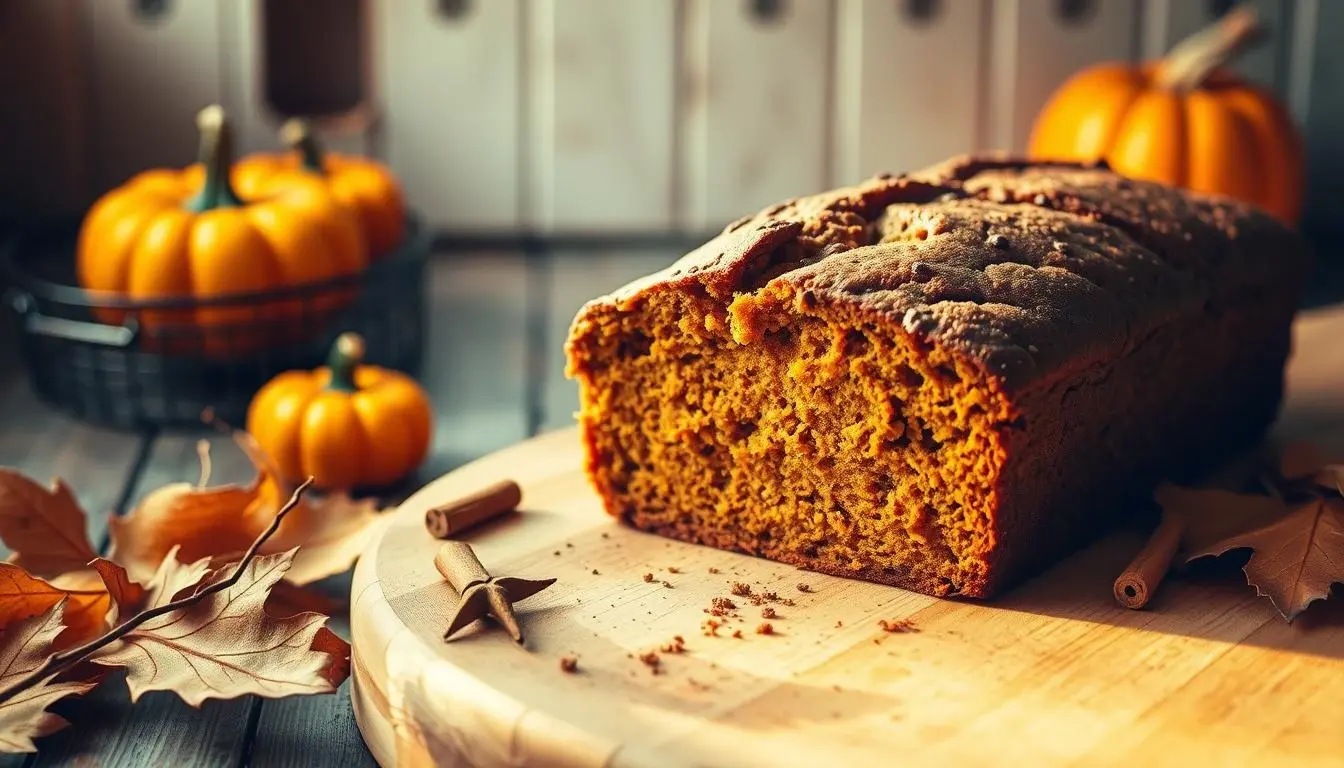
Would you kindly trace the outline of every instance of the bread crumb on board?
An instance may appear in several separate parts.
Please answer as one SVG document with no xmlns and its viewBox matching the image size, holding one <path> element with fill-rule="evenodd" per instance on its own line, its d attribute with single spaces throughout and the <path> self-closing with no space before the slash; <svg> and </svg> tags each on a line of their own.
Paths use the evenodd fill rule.
<svg viewBox="0 0 1344 768">
<path fill-rule="evenodd" d="M 651 673 L 655 675 L 662 673 L 661 660 L 657 653 L 653 651 L 648 651 L 638 655 L 638 660 L 650 669 Z"/>
<path fill-rule="evenodd" d="M 902 633 L 919 632 L 918 628 L 912 621 L 907 619 L 895 620 L 889 620 L 883 619 L 878 621 L 879 628 L 888 633 Z"/>
</svg>

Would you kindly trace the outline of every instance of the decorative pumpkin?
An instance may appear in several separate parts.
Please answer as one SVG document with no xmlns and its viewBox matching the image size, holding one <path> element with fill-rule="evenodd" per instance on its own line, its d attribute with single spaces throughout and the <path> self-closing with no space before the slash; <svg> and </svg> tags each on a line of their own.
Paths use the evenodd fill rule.
<svg viewBox="0 0 1344 768">
<path fill-rule="evenodd" d="M 1043 159 L 1086 161 L 1104 160 L 1118 173 L 1204 192 L 1225 194 L 1259 206 L 1291 226 L 1297 223 L 1302 205 L 1304 164 L 1301 138 L 1285 109 L 1271 94 L 1219 68 L 1258 33 L 1259 25 L 1255 12 L 1243 6 L 1228 13 L 1219 22 L 1179 43 L 1164 60 L 1136 66 L 1114 62 L 1085 69 L 1060 87 L 1037 118 L 1028 146 L 1031 156 Z"/>
<path fill-rule="evenodd" d="M 77 274 L 80 285 L 90 291 L 108 292 L 133 301 L 210 298 L 239 293 L 260 292 L 357 273 L 367 265 L 367 250 L 354 215 L 334 198 L 323 185 L 301 176 L 276 177 L 270 185 L 258 185 L 241 198 L 230 183 L 231 131 L 222 108 L 213 105 L 199 112 L 197 123 L 201 134 L 201 163 L 181 170 L 156 169 L 141 173 L 97 201 L 83 221 L 77 245 Z M 224 331 L 223 326 L 261 321 L 288 321 L 297 318 L 303 309 L 293 299 L 262 306 L 208 306 L 191 309 L 145 310 L 136 318 L 151 340 L 170 323 L 201 331 L 206 353 L 241 352 L 275 340 L 274 330 Z M 103 322 L 122 323 L 127 311 L 104 309 L 97 314 Z M 349 296 L 327 296 L 317 310 L 331 309 Z"/>
<path fill-rule="evenodd" d="M 281 127 L 282 141 L 294 151 L 286 154 L 257 154 L 244 159 L 235 168 L 234 180 L 245 193 L 258 185 L 268 185 L 276 175 L 286 175 L 296 170 L 325 181 L 333 196 L 356 212 L 365 233 L 371 256 L 376 259 L 391 252 L 403 239 L 406 220 L 406 209 L 400 184 L 387 167 L 378 162 L 359 157 L 323 151 L 309 123 L 300 119 L 291 119 Z"/>
<path fill-rule="evenodd" d="M 311 475 L 320 489 L 388 486 L 413 471 L 423 461 L 431 442 L 433 418 L 428 396 L 413 379 L 402 373 L 375 366 L 361 365 L 365 352 L 364 340 L 355 333 L 344 333 L 334 342 L 327 365 L 312 371 L 286 371 L 270 381 L 255 395 L 247 414 L 247 430 L 270 457 L 284 479 L 295 483 Z"/>
</svg>

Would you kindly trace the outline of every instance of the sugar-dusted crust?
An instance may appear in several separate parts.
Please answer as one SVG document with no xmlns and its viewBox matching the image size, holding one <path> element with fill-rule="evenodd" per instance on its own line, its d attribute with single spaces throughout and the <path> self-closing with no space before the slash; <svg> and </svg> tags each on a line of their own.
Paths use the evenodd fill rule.
<svg viewBox="0 0 1344 768">
<path fill-rule="evenodd" d="M 941 594 L 986 595 L 1054 558 L 1114 519 L 1107 505 L 1159 478 L 1180 476 L 1257 437 L 1276 414 L 1293 310 L 1311 261 L 1303 241 L 1268 215 L 1228 199 L 1195 195 L 1120 177 L 1102 167 L 963 157 L 905 177 L 878 177 L 850 188 L 782 203 L 739 221 L 676 264 L 586 306 L 576 318 L 567 346 L 571 373 L 581 380 L 590 471 L 610 510 L 636 525 L 673 536 Z M 745 490 L 738 475 L 723 481 L 735 496 L 708 488 L 694 498 L 717 511 L 677 514 L 664 508 L 689 501 L 658 495 L 695 456 L 660 447 L 685 438 L 687 410 L 664 399 L 631 400 L 621 383 L 637 373 L 646 389 L 662 369 L 700 392 L 722 369 L 699 368 L 702 354 L 729 355 L 753 345 L 788 372 L 748 363 L 757 378 L 778 373 L 775 388 L 810 380 L 842 390 L 864 377 L 854 402 L 826 415 L 824 397 L 796 405 L 814 415 L 802 429 L 825 443 L 852 475 L 919 465 L 925 474 L 951 462 L 979 473 L 970 490 L 940 490 L 947 482 L 902 476 L 896 490 L 857 485 L 851 476 L 832 489 L 809 464 Z M 896 410 L 889 435 L 877 421 L 863 428 L 875 447 L 863 460 L 847 464 L 846 444 L 827 434 L 840 410 L 880 407 L 873 385 L 913 369 L 922 389 L 891 385 Z M 747 398 L 734 405 L 694 406 L 699 451 L 731 453 L 741 467 L 771 447 L 730 434 Z M 773 524 L 800 528 L 781 541 L 759 531 L 739 533 L 723 519 L 751 515 L 757 498 L 784 498 Z M 850 346 L 817 357 L 799 352 L 796 338 L 821 339 L 848 333 L 868 358 L 846 360 Z M 866 546 L 860 539 L 889 529 L 858 524 L 870 501 L 910 545 Z M 665 434 L 636 418 L 641 409 L 662 409 Z M 917 515 L 901 519 L 900 504 L 932 506 L 935 523 Z M 925 431 L 924 445 L 908 445 L 914 426 Z M 806 521 L 830 514 L 827 533 Z M 871 358 L 871 344 L 887 344 L 886 357 Z M 899 452 L 926 457 L 901 463 Z M 625 470 L 607 467 L 621 455 Z"/>
</svg>

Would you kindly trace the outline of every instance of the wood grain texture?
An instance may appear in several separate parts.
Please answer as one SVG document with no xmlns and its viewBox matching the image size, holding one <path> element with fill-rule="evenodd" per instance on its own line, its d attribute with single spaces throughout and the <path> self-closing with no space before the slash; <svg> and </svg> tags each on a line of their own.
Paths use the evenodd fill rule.
<svg viewBox="0 0 1344 768">
<path fill-rule="evenodd" d="M 0 10 L 0 113 L 11 117 L 0 122 L 0 150 L 5 156 L 5 171 L 0 174 L 0 207 L 11 213 L 46 215 L 71 214 L 89 201 L 89 160 L 85 130 L 86 104 L 82 96 L 87 85 L 83 20 L 77 0 L 48 0 L 44 2 L 8 2 Z"/>
<path fill-rule="evenodd" d="M 75 725 L 41 742 L 36 765 L 61 765 L 90 760 L 95 765 L 137 765 L 236 766 L 247 742 L 249 712 L 258 705 L 255 697 L 208 702 L 197 711 L 172 694 L 151 692 L 132 706 L 123 682 L 113 677 L 85 698 L 72 700 L 58 711 Z M 196 445 L 202 434 L 172 434 L 156 438 L 132 496 L 132 506 L 151 491 L 170 483 L 198 481 L 201 472 Z M 247 481 L 256 475 L 251 464 L 229 438 L 208 435 L 212 446 L 212 485 Z"/>
<path fill-rule="evenodd" d="M 0 466 L 13 467 L 42 482 L 60 477 L 68 482 L 82 506 L 90 513 L 87 530 L 90 539 L 97 547 L 105 537 L 107 517 L 125 490 L 125 483 L 135 464 L 142 440 L 137 436 L 86 426 L 59 413 L 38 400 L 23 377 L 5 376 L 0 382 Z M 26 764 L 24 756 L 0 755 L 0 768 L 14 768 Z M 39 740 L 39 749 L 44 749 L 57 737 Z M 7 556 L 9 551 L 0 544 L 0 556 Z M 62 714 L 69 718 L 69 710 L 61 709 Z M 62 706 L 73 707 L 79 704 L 70 703 Z"/>
<path fill-rule="evenodd" d="M 1292 33 L 1290 0 L 1243 0 L 1240 4 L 1253 7 L 1258 13 L 1266 34 L 1261 43 L 1241 53 L 1231 68 L 1253 81 L 1284 96 L 1288 88 L 1287 65 Z M 1217 20 L 1217 9 L 1225 5 L 1211 0 L 1149 0 L 1143 14 L 1141 49 L 1144 59 L 1155 59 L 1164 56 L 1176 43 Z"/>
<path fill-rule="evenodd" d="M 1290 626 L 1228 566 L 1167 581 L 1147 611 L 1126 611 L 1111 600 L 1111 581 L 1142 543 L 1133 534 L 1108 536 L 990 604 L 939 600 L 902 590 L 808 573 L 776 563 L 661 539 L 625 528 L 604 514 L 583 477 L 576 433 L 565 429 L 508 449 L 439 479 L 404 504 L 393 524 L 358 564 L 352 589 L 352 630 L 356 645 L 355 710 L 373 753 L 384 765 L 469 758 L 477 765 L 533 759 L 575 765 L 887 764 L 895 753 L 907 764 L 1180 765 L 1211 755 L 1217 765 L 1335 765 L 1344 749 L 1340 687 L 1344 685 L 1344 602 L 1323 602 Z M 491 574 L 559 578 L 557 586 L 519 606 L 530 645 L 524 652 L 500 632 L 483 626 L 451 644 L 439 639 L 455 596 L 431 564 L 436 543 L 420 527 L 422 510 L 507 475 L 521 483 L 522 513 L 471 534 L 470 541 Z M 1299 437 L 1298 426 L 1344 418 L 1337 382 L 1344 365 L 1334 340 L 1344 327 L 1344 308 L 1303 316 L 1278 438 Z M 740 597 L 728 630 L 708 638 L 699 631 L 707 606 L 738 582 L 789 597 L 769 637 L 753 633 L 761 610 Z M 685 654 L 662 653 L 659 675 L 633 657 L 683 635 Z M 877 625 L 880 620 L 911 620 L 914 631 L 887 633 Z M 578 673 L 561 672 L 559 659 L 576 653 Z"/>
<path fill-rule="evenodd" d="M 259 768 L 274 766 L 319 765 L 325 768 L 365 767 L 375 764 L 356 726 L 350 702 L 350 683 L 348 679 L 334 694 L 330 695 L 259 701 L 260 710 L 250 747 L 250 765 Z M 351 576 L 347 574 L 317 583 L 312 587 L 341 606 L 340 613 L 334 616 L 328 626 L 340 636 L 349 640 L 348 602 L 351 584 Z"/>
<path fill-rule="evenodd" d="M 691 0 L 685 6 L 679 115 L 684 135 L 684 227 L 693 233 L 719 229 L 746 212 L 757 210 L 779 200 L 824 189 L 828 180 L 828 129 L 833 7 L 831 0 L 784 3 L 767 15 L 747 1 Z"/>
<path fill-rule="evenodd" d="M 542 231 L 640 232 L 669 230 L 673 224 L 674 124 L 676 5 L 672 0 L 538 0 L 526 5 L 527 85 L 527 222 Z"/>
<path fill-rule="evenodd" d="M 123 494 L 141 447 L 142 438 L 133 434 L 89 426 L 57 411 L 38 399 L 25 378 L 10 378 L 0 384 L 0 466 L 13 467 L 43 484 L 59 477 L 69 485 L 88 514 L 87 534 L 94 547 L 99 547 L 106 537 L 108 517 Z M 0 552 L 7 555 L 7 551 L 0 544 Z"/>
<path fill-rule="evenodd" d="M 653 248 L 649 249 L 611 249 L 579 255 L 561 252 L 551 258 L 550 278 L 547 283 L 545 334 L 538 351 L 544 359 L 544 373 L 540 382 L 542 411 L 540 430 L 547 431 L 574 424 L 574 414 L 578 407 L 578 384 L 565 377 L 564 345 L 571 322 L 580 308 L 588 301 L 638 278 L 666 267 L 682 255 L 679 251 Z"/>
<path fill-rule="evenodd" d="M 430 270 L 428 337 L 421 381 L 431 397 L 436 417 L 434 439 L 429 460 L 416 477 L 421 484 L 452 468 L 526 436 L 525 393 L 528 349 L 525 334 L 525 319 L 528 306 L 526 260 L 516 253 L 480 252 L 441 261 Z"/>
<path fill-rule="evenodd" d="M 383 156 L 400 178 L 408 196 L 433 225 L 463 231 L 512 229 L 519 224 L 521 209 L 520 175 L 521 171 L 521 12 L 518 0 L 499 0 L 471 4 L 461 17 L 445 17 L 431 0 L 404 2 L 376 4 L 378 93 L 385 115 L 379 129 Z"/>
<path fill-rule="evenodd" d="M 158 166 L 180 167 L 195 161 L 197 150 L 196 111 L 221 98 L 219 6 L 215 3 L 172 2 L 160 4 L 165 10 L 157 16 L 144 16 L 135 9 L 141 4 L 126 2 L 83 2 L 89 33 L 90 113 L 89 156 L 92 164 L 95 192 L 101 194 L 139 171 Z"/>
<path fill-rule="evenodd" d="M 834 185 L 850 184 L 880 172 L 900 173 L 921 168 L 951 156 L 970 152 L 983 147 L 984 103 L 990 5 L 982 0 L 931 3 L 929 16 L 916 16 L 916 4 L 871 0 L 840 0 L 837 34 L 835 165 Z M 930 61 L 940 61 L 939 67 L 928 66 Z"/>
<path fill-rule="evenodd" d="M 1065 3 L 1058 0 L 1001 0 L 992 4 L 992 48 L 990 71 L 988 144 L 995 149 L 1020 150 L 1024 148 L 1036 115 L 1056 88 L 1077 71 L 1091 64 L 1103 61 L 1130 61 L 1137 57 L 1138 6 L 1127 0 L 1089 0 Z M 1076 9 L 1076 15 L 1067 15 L 1064 9 Z"/>
</svg>

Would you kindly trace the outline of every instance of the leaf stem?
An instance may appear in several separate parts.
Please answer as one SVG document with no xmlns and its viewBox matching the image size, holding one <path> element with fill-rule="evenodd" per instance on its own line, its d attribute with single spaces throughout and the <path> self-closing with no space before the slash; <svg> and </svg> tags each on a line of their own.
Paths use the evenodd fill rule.
<svg viewBox="0 0 1344 768">
<path fill-rule="evenodd" d="M 229 576 L 198 591 L 158 607 L 142 611 L 103 635 L 80 646 L 49 657 L 44 664 L 9 687 L 0 692 L 0 705 L 49 678 L 61 673 L 88 659 L 92 654 L 121 638 L 149 620 L 202 602 L 205 598 L 234 586 L 241 577 L 243 571 L 255 558 L 260 547 L 275 534 L 286 515 L 299 504 L 303 494 L 314 481 L 310 477 L 295 489 L 289 500 L 277 512 L 268 528 L 257 536 Z"/>
</svg>

